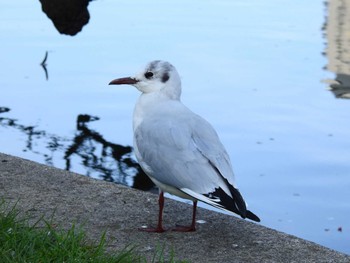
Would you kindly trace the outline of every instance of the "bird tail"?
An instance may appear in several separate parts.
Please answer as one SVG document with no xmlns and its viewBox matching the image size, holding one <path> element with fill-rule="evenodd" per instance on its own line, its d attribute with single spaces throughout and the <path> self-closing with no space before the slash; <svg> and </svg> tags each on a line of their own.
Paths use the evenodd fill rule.
<svg viewBox="0 0 350 263">
<path fill-rule="evenodd" d="M 247 218 L 256 222 L 260 222 L 260 218 L 252 212 L 248 210 L 246 212 L 246 216 Z"/>
<path fill-rule="evenodd" d="M 230 190 L 230 194 L 226 193 L 222 188 L 216 188 L 213 192 L 206 194 L 200 194 L 186 188 L 179 189 L 184 193 L 196 199 L 213 206 L 226 211 L 232 212 L 239 215 L 244 219 L 247 218 L 256 222 L 260 222 L 260 218 L 246 208 L 246 204 L 238 189 L 235 188 L 227 182 L 227 185 Z"/>
<path fill-rule="evenodd" d="M 243 219 L 247 218 L 254 221 L 259 222 L 260 222 L 260 218 L 246 208 L 246 204 L 243 198 L 238 189 L 234 187 L 224 178 L 223 178 L 229 189 L 232 196 L 232 198 L 228 204 L 228 202 L 224 202 L 224 207 L 229 210 L 240 215 Z M 232 206 L 232 200 L 234 204 Z"/>
</svg>

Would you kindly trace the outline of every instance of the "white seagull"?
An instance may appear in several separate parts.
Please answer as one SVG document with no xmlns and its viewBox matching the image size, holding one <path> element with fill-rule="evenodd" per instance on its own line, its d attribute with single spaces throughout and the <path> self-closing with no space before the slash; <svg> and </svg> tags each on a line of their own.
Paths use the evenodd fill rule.
<svg viewBox="0 0 350 263">
<path fill-rule="evenodd" d="M 169 62 L 157 60 L 149 63 L 144 70 L 133 77 L 115 79 L 109 83 L 117 85 L 124 84 L 132 85 L 142 92 L 135 107 L 133 118 L 134 146 L 135 155 L 143 170 L 160 189 L 159 200 L 159 214 L 157 227 L 140 229 L 149 232 L 165 232 L 162 223 L 162 213 L 164 205 L 164 191 L 172 194 L 193 201 L 193 212 L 191 226 L 177 226 L 174 231 L 195 231 L 195 223 L 196 209 L 198 200 L 223 210 L 232 212 L 254 221 L 260 222 L 259 218 L 246 208 L 246 204 L 244 200 L 236 186 L 230 159 L 214 128 L 204 119 L 191 111 L 180 101 L 181 89 L 181 82 L 177 70 Z"/>
</svg>

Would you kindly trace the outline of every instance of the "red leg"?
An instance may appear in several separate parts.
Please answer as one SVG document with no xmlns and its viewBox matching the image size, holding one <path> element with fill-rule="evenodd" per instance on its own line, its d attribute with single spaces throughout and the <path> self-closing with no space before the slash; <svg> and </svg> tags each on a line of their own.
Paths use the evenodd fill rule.
<svg viewBox="0 0 350 263">
<path fill-rule="evenodd" d="M 159 196 L 159 207 L 158 224 L 156 228 L 149 227 L 151 228 L 139 228 L 140 231 L 151 232 L 161 233 L 165 231 L 163 227 L 162 226 L 162 216 L 164 205 L 164 192 L 162 191 L 160 191 Z"/>
<path fill-rule="evenodd" d="M 196 230 L 196 226 L 195 228 L 196 222 L 196 215 L 197 201 L 193 201 L 193 207 L 192 222 L 190 226 L 183 226 L 177 225 L 176 228 L 172 229 L 172 231 L 185 232 L 192 232 Z"/>
</svg>

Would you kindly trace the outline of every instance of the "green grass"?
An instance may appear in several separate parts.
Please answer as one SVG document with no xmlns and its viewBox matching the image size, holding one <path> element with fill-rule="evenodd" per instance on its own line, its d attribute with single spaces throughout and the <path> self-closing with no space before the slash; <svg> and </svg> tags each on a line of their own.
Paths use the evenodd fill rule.
<svg viewBox="0 0 350 263">
<path fill-rule="evenodd" d="M 14 262 L 22 263 L 31 262 L 97 262 L 101 263 L 118 262 L 148 262 L 143 256 L 137 255 L 134 251 L 134 247 L 128 247 L 121 251 L 112 254 L 106 252 L 106 243 L 105 234 L 102 234 L 101 238 L 97 244 L 92 244 L 88 240 L 84 231 L 80 228 L 73 225 L 69 230 L 65 231 L 56 228 L 52 222 L 52 218 L 49 222 L 42 218 L 33 224 L 29 224 L 27 219 L 20 217 L 15 205 L 11 206 L 0 200 L 0 255 L 1 263 Z M 173 251 L 168 260 L 164 260 L 164 251 L 165 245 L 158 247 L 156 252 L 151 262 L 178 262 L 175 258 Z"/>
</svg>

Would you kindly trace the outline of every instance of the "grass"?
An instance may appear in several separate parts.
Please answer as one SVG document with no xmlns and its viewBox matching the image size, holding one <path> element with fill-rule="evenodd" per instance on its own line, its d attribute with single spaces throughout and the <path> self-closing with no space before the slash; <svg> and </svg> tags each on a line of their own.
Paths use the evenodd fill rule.
<svg viewBox="0 0 350 263">
<path fill-rule="evenodd" d="M 30 262 L 96 262 L 107 263 L 111 262 L 115 263 L 120 262 L 148 262 L 144 257 L 136 254 L 135 247 L 128 247 L 121 251 L 114 253 L 106 253 L 106 245 L 105 232 L 97 244 L 92 244 L 88 240 L 85 233 L 82 229 L 74 225 L 66 231 L 57 229 L 51 221 L 49 222 L 41 218 L 35 224 L 29 224 L 28 219 L 20 217 L 16 205 L 10 206 L 0 199 L 0 258 L 2 263 L 19 262 L 23 263 Z M 180 262 L 175 259 L 173 251 L 168 260 L 164 260 L 164 253 L 165 245 L 158 247 L 151 262 Z"/>
</svg>

